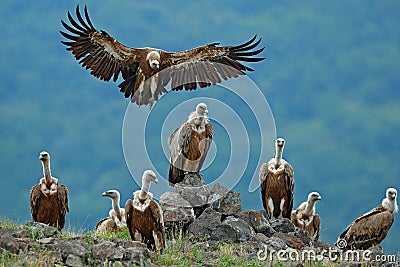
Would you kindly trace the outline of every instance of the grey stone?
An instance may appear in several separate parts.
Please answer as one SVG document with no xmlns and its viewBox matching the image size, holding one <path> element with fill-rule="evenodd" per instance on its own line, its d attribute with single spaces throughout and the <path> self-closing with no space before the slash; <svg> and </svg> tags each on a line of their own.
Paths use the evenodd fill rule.
<svg viewBox="0 0 400 267">
<path fill-rule="evenodd" d="M 42 238 L 36 241 L 39 243 L 42 244 L 50 244 L 54 243 L 55 239 L 56 238 L 50 237 L 48 238 Z"/>
<path fill-rule="evenodd" d="M 189 225 L 189 232 L 194 235 L 199 236 L 207 236 L 211 235 L 213 229 L 221 223 L 222 214 L 209 208 L 208 208 L 204 210 L 204 211 L 193 223 Z"/>
<path fill-rule="evenodd" d="M 243 242 L 251 239 L 256 234 L 253 228 L 245 221 L 239 218 L 237 218 L 233 216 L 229 216 L 221 223 L 224 224 L 229 225 L 236 233 L 236 239 L 235 241 Z"/>
<path fill-rule="evenodd" d="M 84 266 L 84 265 L 81 258 L 78 256 L 71 254 L 69 254 L 66 259 L 65 263 L 67 266 L 71 266 L 76 267 Z"/>
<path fill-rule="evenodd" d="M 291 234 L 285 234 L 280 232 L 276 232 L 272 237 L 278 238 L 282 240 L 287 246 L 296 249 L 302 249 L 305 245 L 300 239 Z"/>
<path fill-rule="evenodd" d="M 288 246 L 279 238 L 275 237 L 271 237 L 265 242 L 266 246 L 270 249 L 274 249 L 275 251 L 284 250 L 288 248 Z"/>
<path fill-rule="evenodd" d="M 56 227 L 50 226 L 42 223 L 36 222 L 26 222 L 23 226 L 24 229 L 28 231 L 32 236 L 33 239 L 38 239 L 42 238 L 58 236 L 60 233 Z"/>
<path fill-rule="evenodd" d="M 103 261 L 109 259 L 114 259 L 114 255 L 115 255 L 117 251 L 116 250 L 115 243 L 114 243 L 110 241 L 104 240 L 100 243 L 92 246 L 92 255 L 94 260 L 98 260 L 99 259 Z M 123 251 L 122 254 L 123 256 Z"/>
<path fill-rule="evenodd" d="M 198 217 L 208 205 L 208 198 L 210 191 L 207 185 L 204 181 L 199 173 L 189 173 L 184 175 L 186 176 L 183 181 L 174 185 L 174 192 L 178 193 L 186 200 L 190 203 L 194 210 L 196 217 Z"/>
<path fill-rule="evenodd" d="M 171 230 L 175 228 L 181 229 L 185 229 L 189 224 L 193 222 L 195 218 L 194 211 L 190 203 L 182 197 L 179 193 L 173 192 L 166 192 L 160 196 L 160 205 L 163 211 L 164 223 L 167 230 Z"/>
<path fill-rule="evenodd" d="M 256 242 L 259 243 L 266 243 L 269 238 L 263 234 L 261 233 L 256 233 L 256 235 L 251 238 L 250 241 Z"/>
<path fill-rule="evenodd" d="M 308 233 L 303 229 L 296 227 L 295 229 L 294 236 L 302 241 L 304 245 L 308 246 L 312 246 L 313 245 L 313 241 L 310 237 Z"/>
<path fill-rule="evenodd" d="M 241 219 L 245 221 L 252 226 L 256 233 L 262 233 L 267 232 L 268 228 L 272 228 L 271 227 L 269 223 L 262 213 L 254 210 L 243 210 L 233 215 L 236 217 Z"/>
<path fill-rule="evenodd" d="M 70 238 L 70 239 L 63 240 L 65 239 L 59 239 L 52 244 L 48 244 L 44 246 L 49 249 L 59 251 L 61 252 L 63 258 L 67 258 L 66 257 L 71 254 L 74 255 L 81 257 L 87 257 L 89 253 L 88 248 L 89 250 L 89 247 L 87 243 L 81 239 L 79 238 Z"/>
<path fill-rule="evenodd" d="M 224 187 L 217 183 L 210 189 L 210 194 L 208 198 L 208 203 L 210 203 L 211 207 L 215 210 L 229 216 L 234 214 L 241 210 L 241 204 L 240 193 L 232 191 Z"/>
<path fill-rule="evenodd" d="M 237 234 L 235 230 L 229 225 L 225 224 L 221 224 L 214 228 L 213 230 L 210 238 L 211 240 L 220 241 L 231 241 L 236 242 L 237 238 Z"/>
<path fill-rule="evenodd" d="M 277 232 L 286 233 L 295 232 L 295 226 L 289 219 L 285 218 L 279 218 L 275 220 L 272 220 L 271 223 L 271 227 Z"/>
</svg>

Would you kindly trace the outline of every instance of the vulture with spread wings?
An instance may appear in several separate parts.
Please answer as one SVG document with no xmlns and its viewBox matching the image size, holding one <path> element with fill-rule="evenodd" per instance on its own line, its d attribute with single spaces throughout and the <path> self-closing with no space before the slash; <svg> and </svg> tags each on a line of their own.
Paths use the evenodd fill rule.
<svg viewBox="0 0 400 267">
<path fill-rule="evenodd" d="M 126 46 L 120 43 L 106 32 L 96 30 L 89 18 L 86 6 L 84 8 L 84 19 L 77 5 L 76 10 L 77 21 L 68 11 L 68 19 L 71 25 L 61 21 L 67 32 L 59 31 L 63 36 L 70 40 L 62 42 L 84 68 L 91 70 L 90 74 L 104 81 L 117 80 L 121 72 L 123 80 L 118 86 L 126 98 L 130 97 L 132 101 L 139 105 L 152 105 L 160 95 L 167 92 L 165 87 L 171 82 L 171 90 L 195 90 L 198 86 L 202 88 L 214 85 L 230 78 L 234 78 L 245 75 L 245 71 L 255 71 L 239 62 L 259 62 L 265 58 L 252 57 L 262 52 L 264 48 L 253 50 L 261 43 L 261 38 L 257 40 L 255 36 L 247 42 L 236 46 L 219 46 L 219 43 L 213 43 L 182 52 L 168 52 L 154 48 L 134 48 Z"/>
</svg>

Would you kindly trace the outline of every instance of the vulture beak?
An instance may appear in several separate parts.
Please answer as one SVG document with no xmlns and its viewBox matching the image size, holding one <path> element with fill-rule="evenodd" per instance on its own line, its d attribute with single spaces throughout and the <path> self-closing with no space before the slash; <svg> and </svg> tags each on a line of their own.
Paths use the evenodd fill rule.
<svg viewBox="0 0 400 267">
<path fill-rule="evenodd" d="M 154 183 L 158 184 L 158 180 L 157 177 L 154 181 Z"/>
<path fill-rule="evenodd" d="M 108 196 L 107 192 L 104 192 L 100 195 L 104 196 Z"/>
</svg>

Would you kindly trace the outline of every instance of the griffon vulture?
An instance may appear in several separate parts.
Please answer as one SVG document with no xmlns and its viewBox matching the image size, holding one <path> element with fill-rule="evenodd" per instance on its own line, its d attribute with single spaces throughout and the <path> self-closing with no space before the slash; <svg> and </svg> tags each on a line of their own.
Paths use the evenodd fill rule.
<svg viewBox="0 0 400 267">
<path fill-rule="evenodd" d="M 188 120 L 174 131 L 168 138 L 168 144 L 170 155 L 170 165 L 168 178 L 170 185 L 172 185 L 183 181 L 185 172 L 199 172 L 203 164 L 211 143 L 212 143 L 213 131 L 212 125 L 207 117 L 208 111 L 206 104 L 200 102 L 197 106 L 195 111 L 190 114 Z"/>
<path fill-rule="evenodd" d="M 133 200 L 127 200 L 125 207 L 127 227 L 128 227 L 132 240 L 144 242 L 149 249 L 160 251 L 164 249 L 165 244 L 164 237 L 164 228 L 163 213 L 159 204 L 151 198 L 154 196 L 149 191 L 151 181 L 152 182 L 159 183 L 154 172 L 150 170 L 146 170 L 143 175 L 142 180 L 142 186 L 141 190 L 135 191 L 133 194 Z"/>
<path fill-rule="evenodd" d="M 266 211 L 270 219 L 276 219 L 281 217 L 290 219 L 293 203 L 294 181 L 294 174 L 292 166 L 282 158 L 282 152 L 283 154 L 285 140 L 282 138 L 278 138 L 275 143 L 276 153 L 275 157 L 273 158 L 267 163 L 262 164 L 259 172 L 260 188 L 264 208 Z"/>
<path fill-rule="evenodd" d="M 315 206 L 317 201 L 322 199 L 321 198 L 318 192 L 312 192 L 308 194 L 308 198 L 306 202 L 301 203 L 297 209 L 292 211 L 291 216 L 291 221 L 298 227 L 303 229 L 308 232 L 309 236 L 314 240 L 318 240 L 320 233 L 320 219 L 319 215 L 315 213 Z"/>
<path fill-rule="evenodd" d="M 103 196 L 110 198 L 112 202 L 112 208 L 109 212 L 109 217 L 107 217 L 103 219 L 97 223 L 95 229 L 97 232 L 114 231 L 118 231 L 123 229 L 127 227 L 126 222 L 125 214 L 125 210 L 124 208 L 120 208 L 120 193 L 116 190 L 109 190 L 107 191 L 102 193 L 102 197 Z"/>
<path fill-rule="evenodd" d="M 350 224 L 339 237 L 335 245 L 344 250 L 355 249 L 367 249 L 373 246 L 379 245 L 385 238 L 394 220 L 394 215 L 393 213 L 398 211 L 397 201 L 396 203 L 397 191 L 395 188 L 388 188 L 386 191 L 386 198 L 382 199 L 382 204 L 377 206 L 377 207 L 359 217 Z"/>
<path fill-rule="evenodd" d="M 50 156 L 48 152 L 43 151 L 40 154 L 39 158 L 42 162 L 44 177 L 40 179 L 39 183 L 33 186 L 30 191 L 30 208 L 33 221 L 50 225 L 56 227 L 60 230 L 64 227 L 66 214 L 69 211 L 68 206 L 68 189 L 63 185 L 58 185 L 58 179 L 51 176 L 50 165 Z"/>
<path fill-rule="evenodd" d="M 76 21 L 68 11 L 68 19 L 71 25 L 61 21 L 67 32 L 59 31 L 63 36 L 70 40 L 62 42 L 84 68 L 91 70 L 90 74 L 104 81 L 108 81 L 112 78 L 115 83 L 121 73 L 124 81 L 118 86 L 126 98 L 130 97 L 132 102 L 142 105 L 151 105 L 158 100 L 159 95 L 167 92 L 165 86 L 171 81 L 171 90 L 195 90 L 198 86 L 202 88 L 217 84 L 224 80 L 242 75 L 247 71 L 255 71 L 239 62 L 259 62 L 265 58 L 252 57 L 262 52 L 264 48 L 253 50 L 261 43 L 261 38 L 256 41 L 256 36 L 247 42 L 236 46 L 219 46 L 219 43 L 213 43 L 182 52 L 167 52 L 160 49 L 146 47 L 142 48 L 134 48 L 126 46 L 120 43 L 106 32 L 96 30 L 89 18 L 86 5 L 84 9 L 84 20 L 77 5 L 76 10 Z"/>
</svg>

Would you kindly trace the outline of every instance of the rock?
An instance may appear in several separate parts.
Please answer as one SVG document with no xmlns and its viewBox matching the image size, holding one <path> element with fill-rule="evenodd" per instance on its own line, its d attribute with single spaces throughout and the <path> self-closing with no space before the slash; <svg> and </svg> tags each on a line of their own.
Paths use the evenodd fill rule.
<svg viewBox="0 0 400 267">
<path fill-rule="evenodd" d="M 110 241 L 104 240 L 100 243 L 92 246 L 92 255 L 94 260 L 99 260 L 104 261 L 108 259 L 110 259 L 114 260 L 114 257 L 117 252 L 116 246 L 115 243 L 114 243 Z M 122 257 L 117 257 L 118 259 L 122 259 L 123 257 L 123 251 L 122 253 Z"/>
<path fill-rule="evenodd" d="M 188 225 L 193 222 L 195 218 L 193 209 L 190 203 L 186 200 L 179 194 L 174 192 L 166 192 L 160 196 L 160 205 L 163 211 L 164 223 L 167 231 L 172 230 L 176 228 L 185 230 Z"/>
<path fill-rule="evenodd" d="M 303 244 L 307 246 L 311 246 L 313 245 L 313 241 L 310 237 L 308 233 L 303 229 L 296 227 L 295 229 L 294 236 L 299 239 L 300 239 Z"/>
<path fill-rule="evenodd" d="M 234 231 L 235 229 L 236 235 L 236 240 L 234 241 L 243 242 L 249 240 L 256 234 L 253 228 L 245 221 L 239 218 L 237 218 L 233 216 L 229 216 L 221 223 L 231 226 Z"/>
<path fill-rule="evenodd" d="M 289 219 L 285 218 L 279 218 L 270 222 L 271 223 L 271 227 L 277 232 L 286 233 L 295 232 L 295 226 Z"/>
<path fill-rule="evenodd" d="M 268 249 L 272 249 L 276 251 L 283 250 L 287 249 L 288 247 L 280 238 L 274 237 L 270 237 L 265 243 L 268 248 Z"/>
<path fill-rule="evenodd" d="M 340 267 L 361 267 L 362 265 L 361 263 L 357 262 L 346 261 L 341 263 L 337 266 Z"/>
<path fill-rule="evenodd" d="M 225 224 L 221 224 L 212 230 L 214 231 L 212 231 L 210 239 L 212 240 L 219 241 L 231 241 L 236 242 L 237 238 L 237 236 L 236 231 L 229 225 Z"/>
<path fill-rule="evenodd" d="M 189 173 L 185 174 L 185 178 L 182 182 L 175 184 L 174 188 L 174 192 L 178 193 L 186 200 L 190 203 L 194 210 L 196 217 L 198 217 L 208 205 L 208 198 L 210 191 L 207 185 L 204 181 L 199 173 Z"/>
<path fill-rule="evenodd" d="M 140 242 L 132 242 L 132 246 L 129 247 L 125 249 L 124 261 L 129 265 L 126 266 L 150 266 L 151 262 L 149 252 L 145 244 L 144 244 Z"/>
<path fill-rule="evenodd" d="M 81 258 L 80 257 L 75 255 L 69 254 L 66 259 L 65 264 L 68 266 L 73 266 L 75 267 L 84 266 L 84 265 Z"/>
<path fill-rule="evenodd" d="M 250 241 L 256 242 L 259 243 L 266 243 L 269 238 L 263 234 L 261 233 L 256 233 L 256 235 L 251 238 Z"/>
<path fill-rule="evenodd" d="M 32 236 L 32 238 L 36 240 L 37 239 L 49 237 L 54 237 L 59 235 L 60 233 L 56 227 L 50 226 L 42 223 L 34 222 L 26 222 L 23 226 L 23 228 L 29 232 Z"/>
<path fill-rule="evenodd" d="M 84 238 L 71 238 L 69 239 L 59 239 L 52 244 L 48 244 L 47 243 L 46 248 L 57 251 L 60 251 L 63 258 L 66 259 L 70 254 L 85 258 L 88 257 L 89 253 L 88 248 L 89 250 L 89 245 L 82 239 Z"/>
<path fill-rule="evenodd" d="M 280 233 L 282 232 L 277 232 L 272 236 L 278 238 L 284 242 L 287 246 L 296 249 L 302 249 L 305 245 L 302 241 L 294 236 L 295 235 Z"/>
<path fill-rule="evenodd" d="M 48 238 L 44 238 L 37 240 L 38 243 L 43 244 L 50 244 L 54 243 L 55 239 L 56 238 L 50 237 Z"/>
<path fill-rule="evenodd" d="M 217 183 L 210 189 L 210 194 L 208 198 L 208 202 L 214 210 L 222 213 L 227 216 L 235 214 L 241 210 L 241 204 L 240 193 L 231 191 Z"/>
<path fill-rule="evenodd" d="M 271 227 L 269 223 L 263 215 L 262 213 L 254 210 L 243 210 L 245 211 L 240 211 L 233 215 L 237 218 L 239 218 L 247 222 L 254 229 L 256 233 L 262 233 L 267 232 L 268 228 L 272 228 Z"/>
<path fill-rule="evenodd" d="M 221 223 L 222 214 L 219 212 L 215 211 L 210 208 L 206 208 L 202 214 L 197 218 L 195 220 L 188 228 L 190 233 L 197 236 L 210 236 L 211 234 L 213 229 Z"/>
</svg>

